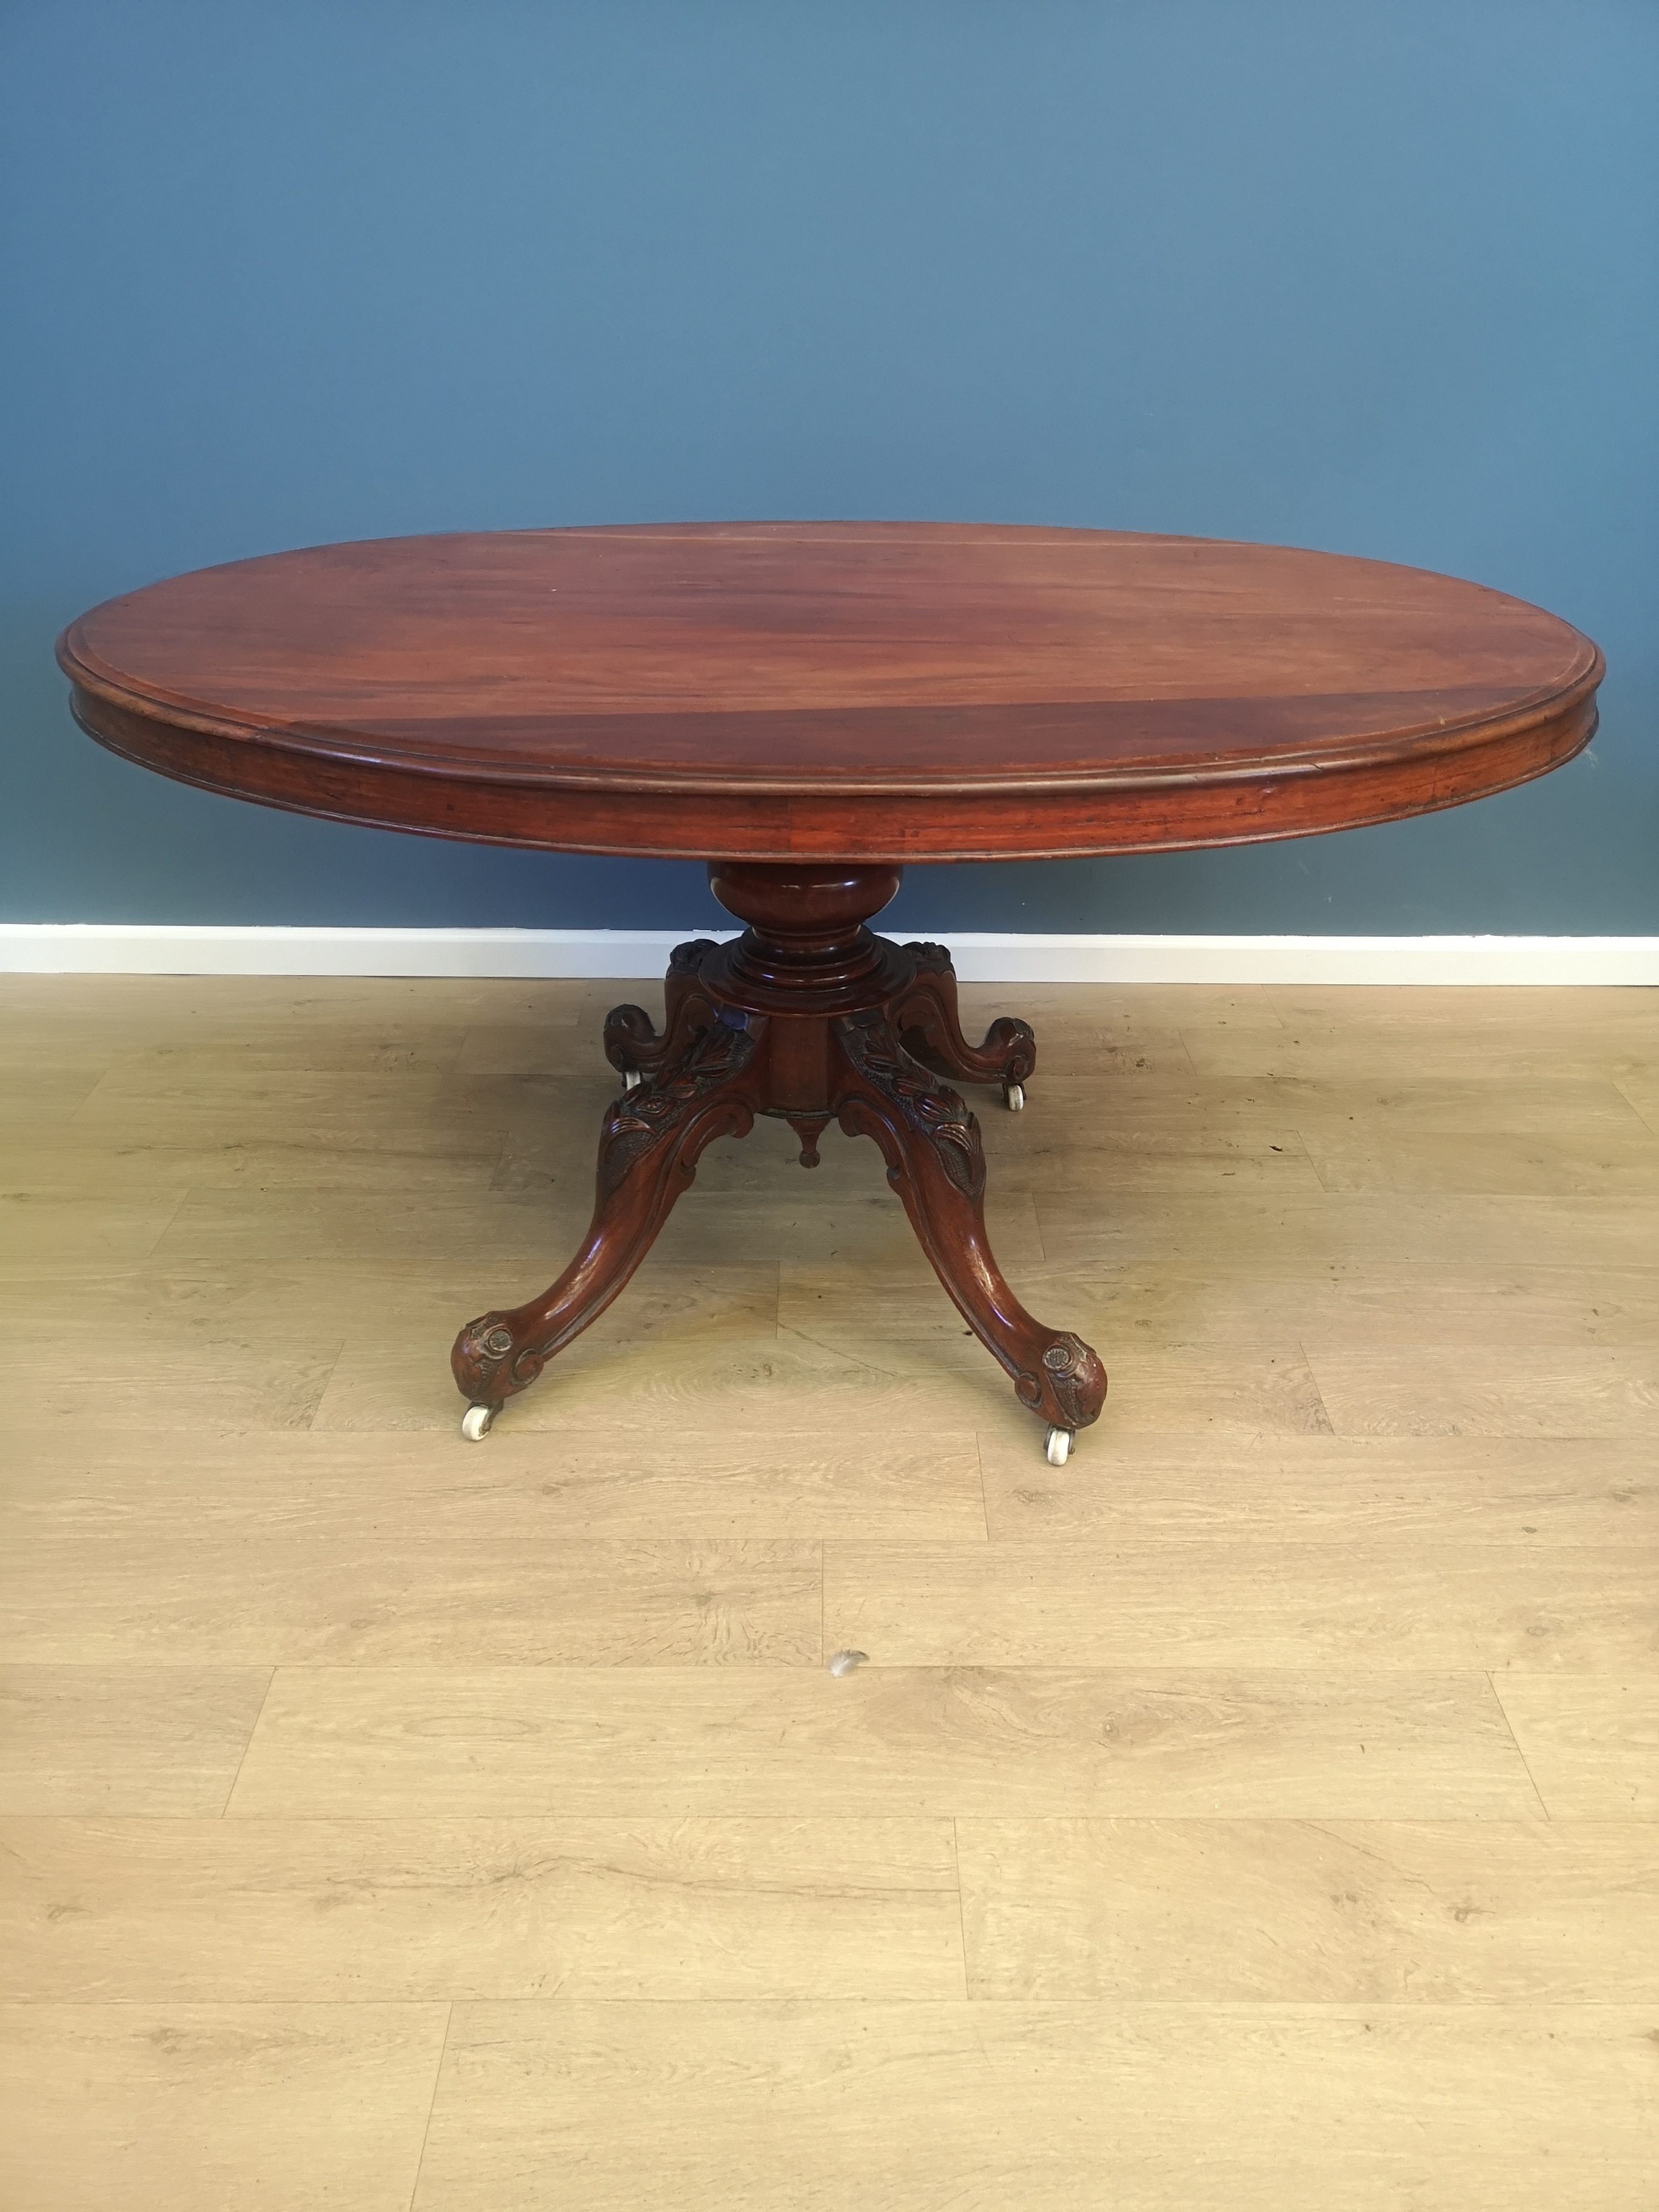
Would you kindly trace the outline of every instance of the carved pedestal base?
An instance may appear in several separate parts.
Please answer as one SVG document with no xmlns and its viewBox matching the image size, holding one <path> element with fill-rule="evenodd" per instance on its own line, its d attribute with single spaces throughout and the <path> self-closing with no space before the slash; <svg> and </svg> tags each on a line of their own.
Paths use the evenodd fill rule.
<svg viewBox="0 0 1659 2212">
<path fill-rule="evenodd" d="M 966 1322 L 1012 1379 L 1018 1399 L 1051 1425 L 1050 1456 L 1063 1460 L 1072 1433 L 1098 1418 L 1107 1384 L 1099 1358 L 1080 1339 L 1036 1322 L 1014 1298 L 987 1243 L 983 1217 L 985 1166 L 978 1121 L 944 1079 L 1000 1086 L 1014 1103 L 1036 1065 L 1034 1036 L 1024 1022 L 1002 1019 L 974 1047 L 960 1029 L 955 974 L 943 946 L 884 940 L 864 925 L 896 891 L 900 871 L 894 867 L 717 863 L 709 871 L 717 897 L 750 926 L 733 945 L 698 939 L 676 948 L 668 972 L 662 1033 L 636 1006 L 615 1008 L 604 1026 L 605 1054 L 630 1086 L 609 1107 L 600 1135 L 596 1210 L 585 1244 L 540 1299 L 469 1322 L 452 1353 L 457 1382 L 473 1408 L 463 1427 L 474 1436 L 619 1293 L 643 1258 L 708 1146 L 720 1136 L 747 1134 L 757 1114 L 785 1119 L 800 1139 L 802 1166 L 817 1165 L 817 1139 L 830 1121 L 876 1141 L 923 1249 Z"/>
</svg>

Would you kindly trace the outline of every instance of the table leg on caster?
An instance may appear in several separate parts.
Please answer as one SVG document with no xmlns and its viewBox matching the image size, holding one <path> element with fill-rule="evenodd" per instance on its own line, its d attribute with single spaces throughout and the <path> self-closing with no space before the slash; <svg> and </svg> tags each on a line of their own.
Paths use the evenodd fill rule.
<svg viewBox="0 0 1659 2212">
<path fill-rule="evenodd" d="M 692 1183 L 700 1154 L 720 1135 L 745 1135 L 752 1127 L 757 1103 L 746 1076 L 763 1023 L 745 1030 L 719 1024 L 693 1035 L 675 1064 L 626 1092 L 608 1109 L 599 1145 L 595 1210 L 586 1241 L 566 1270 L 540 1298 L 514 1310 L 489 1312 L 464 1327 L 451 1353 L 458 1388 L 471 1401 L 461 1425 L 465 1437 L 482 1441 L 504 1401 L 534 1382 L 546 1363 L 592 1322 L 618 1295 L 648 1251 L 677 1199 Z"/>
<path fill-rule="evenodd" d="M 716 1006 L 697 989 L 698 971 L 706 955 L 716 950 L 715 940 L 702 939 L 684 942 L 673 949 L 665 985 L 665 1019 L 662 1033 L 656 1032 L 646 1011 L 630 1002 L 617 1006 L 606 1017 L 603 1032 L 604 1050 L 611 1066 L 623 1076 L 625 1091 L 635 1090 L 646 1077 L 680 1060 L 696 1033 L 712 1028 L 719 1018 Z"/>
<path fill-rule="evenodd" d="M 1036 1069 L 1035 1035 L 1027 1022 L 1006 1017 L 993 1023 L 980 1047 L 970 1046 L 961 1027 L 957 978 L 947 948 L 920 940 L 902 948 L 915 959 L 914 980 L 888 1009 L 890 1019 L 907 1054 L 935 1073 L 961 1082 L 1000 1085 L 1009 1110 L 1023 1110 L 1025 1084 Z"/>
<path fill-rule="evenodd" d="M 850 1017 L 835 1024 L 844 1073 L 837 1115 L 843 1131 L 872 1137 L 886 1159 L 889 1180 L 902 1200 L 919 1241 L 951 1299 L 980 1340 L 1013 1379 L 1018 1397 L 1049 1423 L 1045 1447 L 1051 1464 L 1065 1464 L 1077 1431 L 1098 1419 L 1108 1382 L 1097 1354 L 1073 1334 L 1048 1329 L 1024 1310 L 1003 1276 L 987 1240 L 983 1214 L 985 1164 L 978 1122 L 956 1091 L 933 1083 L 898 1042 L 890 1022 L 880 1012 Z"/>
</svg>

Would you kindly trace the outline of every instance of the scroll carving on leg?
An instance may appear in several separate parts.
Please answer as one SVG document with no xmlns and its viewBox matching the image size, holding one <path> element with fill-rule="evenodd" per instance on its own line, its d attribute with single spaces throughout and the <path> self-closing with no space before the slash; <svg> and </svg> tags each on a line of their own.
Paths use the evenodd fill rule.
<svg viewBox="0 0 1659 2212">
<path fill-rule="evenodd" d="M 462 1425 L 468 1437 L 482 1437 L 501 1403 L 537 1379 L 546 1362 L 590 1324 L 619 1293 L 646 1255 L 679 1195 L 692 1184 L 700 1155 L 718 1136 L 748 1134 L 760 1101 L 753 1091 L 751 1066 L 764 1022 L 752 1016 L 746 1030 L 717 1023 L 692 1035 L 674 1062 L 611 1103 L 603 1125 L 599 1155 L 595 1211 L 586 1243 L 568 1267 L 541 1297 L 515 1310 L 487 1313 L 461 1329 L 451 1360 L 458 1387 L 473 1407 Z"/>
<path fill-rule="evenodd" d="M 929 942 L 913 942 L 902 949 L 915 960 L 915 977 L 889 1009 L 894 1029 L 908 1055 L 933 1073 L 961 1081 L 1002 1085 L 1010 1104 L 1024 1103 L 1024 1085 L 1035 1070 L 1036 1054 L 1034 1032 L 1024 1020 L 1004 1017 L 993 1024 L 979 1048 L 969 1045 L 961 1026 L 956 975 L 948 949 Z"/>
<path fill-rule="evenodd" d="M 629 1083 L 678 1060 L 693 1035 L 713 1026 L 718 1017 L 714 1005 L 696 987 L 702 960 L 717 949 L 714 939 L 699 939 L 684 942 L 673 948 L 665 983 L 665 1021 L 662 1033 L 656 1032 L 646 1011 L 631 1003 L 618 1006 L 607 1015 L 603 1033 L 604 1049 L 611 1064 Z"/>
<path fill-rule="evenodd" d="M 934 1082 L 902 1048 L 889 1018 L 879 1012 L 853 1015 L 835 1024 L 843 1074 L 837 1101 L 840 1126 L 849 1134 L 868 1134 L 877 1142 L 920 1241 L 944 1286 L 975 1334 L 1011 1376 L 1020 1401 L 1066 1435 L 1097 1419 L 1105 1396 L 1106 1376 L 1097 1355 L 1073 1334 L 1049 1329 L 1025 1312 L 1005 1279 L 988 1246 L 983 1218 L 985 1164 L 978 1123 L 957 1092 Z"/>
</svg>

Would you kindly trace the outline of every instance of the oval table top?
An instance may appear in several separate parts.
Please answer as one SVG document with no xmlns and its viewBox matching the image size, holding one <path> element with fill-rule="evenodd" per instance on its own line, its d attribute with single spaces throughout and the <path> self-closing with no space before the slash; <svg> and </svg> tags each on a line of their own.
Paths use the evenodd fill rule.
<svg viewBox="0 0 1659 2212">
<path fill-rule="evenodd" d="M 1492 589 L 1399 566 L 1311 551 L 1174 537 L 1013 526 L 738 523 L 452 534 L 326 546 L 204 569 L 110 600 L 70 625 L 58 646 L 81 725 L 124 757 L 212 790 L 333 818 L 494 843 L 642 856 L 915 860 L 1051 857 L 1257 842 L 1401 817 L 1471 799 L 1536 776 L 1576 754 L 1594 734 L 1601 653 L 1568 623 Z"/>
</svg>

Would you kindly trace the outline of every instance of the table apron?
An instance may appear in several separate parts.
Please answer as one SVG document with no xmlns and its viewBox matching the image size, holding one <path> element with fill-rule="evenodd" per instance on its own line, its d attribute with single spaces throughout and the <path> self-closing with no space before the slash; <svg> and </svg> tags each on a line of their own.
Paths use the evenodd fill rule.
<svg viewBox="0 0 1659 2212">
<path fill-rule="evenodd" d="M 478 780 L 411 769 L 387 761 L 326 758 L 284 744 L 160 721 L 76 686 L 70 704 L 81 727 L 117 755 L 198 787 L 324 818 L 473 842 L 629 857 L 779 860 L 810 858 L 904 862 L 1081 857 L 1270 842 L 1403 818 L 1469 801 L 1537 777 L 1581 751 L 1598 726 L 1593 690 L 1572 696 L 1520 729 L 1500 726 L 1472 739 L 1465 732 L 1426 762 L 1420 739 L 1408 755 L 1249 774 L 1187 769 L 1165 779 L 1103 775 L 1097 784 L 981 790 L 822 791 L 799 796 L 690 787 L 668 791 Z"/>
</svg>

